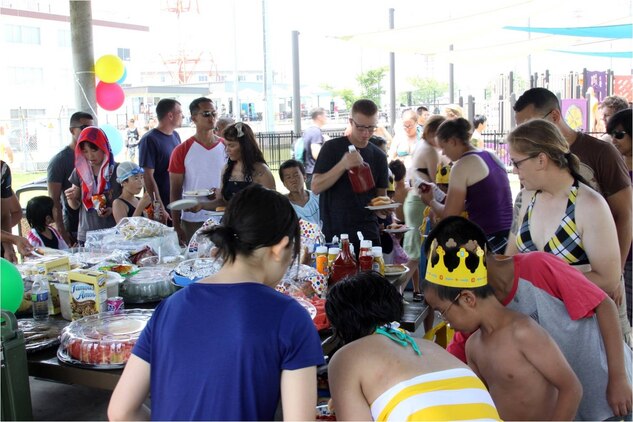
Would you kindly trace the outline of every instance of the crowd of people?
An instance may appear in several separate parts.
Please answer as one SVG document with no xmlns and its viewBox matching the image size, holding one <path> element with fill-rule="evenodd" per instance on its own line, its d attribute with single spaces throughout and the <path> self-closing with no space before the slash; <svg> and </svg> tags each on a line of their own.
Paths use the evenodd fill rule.
<svg viewBox="0 0 633 422">
<path fill-rule="evenodd" d="M 279 168 L 279 179 L 289 193 L 277 194 L 275 179 L 248 123 L 218 122 L 215 106 L 209 98 L 197 98 L 188 107 L 197 132 L 182 143 L 177 131 L 184 116 L 179 102 L 165 98 L 156 105 L 158 125 L 138 140 L 139 162 L 115 163 L 107 138 L 88 113 L 75 113 L 70 120 L 71 144 L 52 159 L 48 171 L 49 197 L 31 199 L 25 215 L 32 229 L 26 242 L 9 232 L 22 215 L 11 189 L 10 169 L 2 162 L 2 256 L 15 261 L 14 245 L 25 255 L 35 246 L 62 248 L 85 242 L 88 231 L 112 227 L 124 217 L 147 215 L 173 227 L 185 245 L 215 210 L 225 210 L 223 221 L 205 232 L 226 262 L 219 272 L 161 302 L 140 340 L 112 397 L 109 414 L 112 419 L 139 419 L 149 416 L 142 404 L 151 391 L 153 419 L 273 419 L 280 398 L 286 419 L 313 419 L 316 396 L 316 367 L 324 362 L 318 336 L 302 307 L 271 290 L 300 251 L 299 218 L 319 225 L 327 241 L 346 232 L 356 251 L 360 251 L 360 234 L 375 245 L 402 242 L 411 274 L 414 301 L 426 301 L 437 319 L 449 321 L 456 334 L 447 350 L 425 340 L 415 339 L 396 326 L 403 313 L 402 294 L 377 273 L 361 273 L 334 285 L 328 293 L 326 311 L 335 332 L 346 345 L 334 354 L 329 367 L 332 405 L 339 419 L 456 419 L 604 420 L 631 417 L 631 107 L 613 111 L 618 102 L 609 97 L 604 103 L 607 137 L 604 141 L 570 129 L 563 117 L 558 98 L 546 88 L 532 88 L 519 97 L 514 107 L 517 125 L 507 136 L 512 166 L 523 187 L 513 202 L 507 170 L 494 153 L 481 147 L 486 118 L 478 114 L 472 124 L 463 118 L 460 106 L 448 107 L 444 115 L 430 115 L 426 106 L 402 112 L 402 129 L 390 140 L 379 136 L 377 104 L 365 99 L 354 102 L 345 135 L 331 140 L 321 130 L 328 117 L 322 108 L 312 111 L 312 125 L 303 135 L 303 158 L 287 160 Z M 368 209 L 371 199 L 389 195 L 403 205 L 392 212 Z M 411 227 L 402 239 L 385 236 L 384 229 L 394 220 Z M 193 191 L 197 204 L 166 211 Z M 190 347 L 190 338 L 198 338 L 203 346 Z"/>
</svg>

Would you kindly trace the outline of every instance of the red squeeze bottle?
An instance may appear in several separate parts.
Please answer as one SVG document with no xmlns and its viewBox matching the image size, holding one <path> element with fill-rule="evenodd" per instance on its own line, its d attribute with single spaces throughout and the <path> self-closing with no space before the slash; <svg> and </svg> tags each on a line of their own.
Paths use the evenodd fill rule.
<svg viewBox="0 0 633 422">
<path fill-rule="evenodd" d="M 341 249 L 337 257 L 334 261 L 332 267 L 332 273 L 329 280 L 329 285 L 331 286 L 349 275 L 353 275 L 357 273 L 357 264 L 355 259 L 350 250 L 349 234 L 341 234 L 341 240 L 342 242 Z"/>
<path fill-rule="evenodd" d="M 373 262 L 372 241 L 370 240 L 364 240 L 361 242 L 361 246 L 359 254 L 359 267 L 360 267 L 359 271 L 372 271 Z"/>
<path fill-rule="evenodd" d="M 375 183 L 371 171 L 370 165 L 364 162 L 361 166 L 356 167 L 348 169 L 348 176 L 352 186 L 353 191 L 356 193 L 362 193 L 366 192 L 375 187 Z M 348 150 L 350 152 L 355 152 L 356 148 L 352 145 L 349 145 Z"/>
</svg>

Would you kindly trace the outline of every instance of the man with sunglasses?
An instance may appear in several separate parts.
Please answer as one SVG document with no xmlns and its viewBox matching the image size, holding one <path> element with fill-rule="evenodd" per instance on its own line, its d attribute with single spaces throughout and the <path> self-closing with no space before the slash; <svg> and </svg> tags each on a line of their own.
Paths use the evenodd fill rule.
<svg viewBox="0 0 633 422">
<path fill-rule="evenodd" d="M 631 244 L 632 219 L 631 184 L 627 168 L 622 156 L 612 144 L 593 137 L 585 133 L 575 131 L 566 122 L 560 108 L 559 100 L 555 94 L 544 88 L 532 88 L 519 97 L 514 106 L 516 123 L 520 124 L 531 119 L 545 119 L 556 125 L 569 144 L 571 153 L 575 154 L 581 161 L 580 174 L 589 182 L 590 186 L 603 195 L 607 202 L 616 225 L 621 264 L 623 270 Z M 632 331 L 626 315 L 626 302 L 631 298 L 626 298 L 623 287 L 614 298 L 619 307 L 620 314 L 623 330 L 628 328 L 625 334 Z M 513 221 L 513 229 L 518 225 Z"/>
<path fill-rule="evenodd" d="M 47 182 L 48 194 L 54 201 L 53 215 L 55 226 L 66 243 L 70 246 L 75 245 L 79 221 L 79 210 L 75 210 L 70 207 L 64 194 L 64 191 L 71 187 L 69 178 L 75 167 L 75 146 L 80 133 L 84 128 L 94 125 L 93 117 L 89 113 L 83 112 L 75 112 L 70 119 L 69 131 L 72 137 L 69 144 L 52 158 L 48 165 L 47 172 Z"/>
<path fill-rule="evenodd" d="M 366 240 L 372 240 L 374 245 L 380 245 L 379 225 L 377 215 L 366 207 L 375 196 L 385 196 L 388 185 L 388 170 L 386 154 L 378 147 L 368 141 L 377 129 L 378 109 L 374 101 L 363 99 L 355 102 L 352 108 L 350 121 L 351 135 L 333 139 L 325 143 L 320 150 L 315 164 L 311 186 L 314 193 L 320 195 L 319 202 L 324 235 L 328 240 L 343 233 L 348 233 L 357 253 L 360 249 L 360 243 L 356 232 L 361 231 Z M 362 165 L 367 162 L 371 170 L 375 186 L 364 193 L 355 193 L 347 173 L 351 169 Z M 348 152 L 349 145 L 355 146 L 356 151 Z"/>
<path fill-rule="evenodd" d="M 196 127 L 196 133 L 184 142 L 176 147 L 171 156 L 169 166 L 170 192 L 170 202 L 180 200 L 185 192 L 192 192 L 197 195 L 202 191 L 206 191 L 209 196 L 210 190 L 221 186 L 221 180 L 222 170 L 227 160 L 224 145 L 224 139 L 218 136 L 214 132 L 217 116 L 217 112 L 212 101 L 204 96 L 192 101 L 189 107 L 192 121 Z M 172 211 L 173 224 L 181 242 L 187 244 L 193 235 L 211 215 L 209 211 L 202 210 L 195 212 L 185 211 Z M 198 202 L 211 202 L 207 196 L 197 196 Z"/>
</svg>

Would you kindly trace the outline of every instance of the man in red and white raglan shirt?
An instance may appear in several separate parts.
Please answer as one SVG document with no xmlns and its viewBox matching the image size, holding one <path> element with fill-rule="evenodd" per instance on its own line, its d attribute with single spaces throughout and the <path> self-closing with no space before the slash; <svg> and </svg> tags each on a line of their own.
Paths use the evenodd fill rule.
<svg viewBox="0 0 633 422">
<path fill-rule="evenodd" d="M 213 102 L 208 98 L 203 97 L 193 100 L 189 107 L 192 120 L 196 127 L 196 134 L 175 148 L 171 156 L 169 165 L 170 187 L 170 202 L 182 199 L 184 192 L 207 190 L 221 186 L 221 175 L 222 169 L 226 162 L 224 139 L 215 135 L 213 130 L 215 126 L 217 115 Z M 172 211 L 173 224 L 181 243 L 188 243 L 192 236 L 210 216 L 210 212 L 202 210 L 197 212 L 185 211 Z M 200 202 L 210 201 L 212 199 L 204 196 L 195 198 Z"/>
</svg>

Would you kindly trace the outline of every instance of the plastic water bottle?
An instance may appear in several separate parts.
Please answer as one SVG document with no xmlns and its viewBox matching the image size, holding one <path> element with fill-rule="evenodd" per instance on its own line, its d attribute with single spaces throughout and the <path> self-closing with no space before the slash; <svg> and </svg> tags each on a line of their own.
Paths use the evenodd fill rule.
<svg viewBox="0 0 633 422">
<path fill-rule="evenodd" d="M 48 281 L 45 276 L 40 275 L 36 275 L 32 287 L 32 292 L 31 296 L 33 313 L 34 320 L 48 320 L 48 304 L 49 292 Z"/>
</svg>

